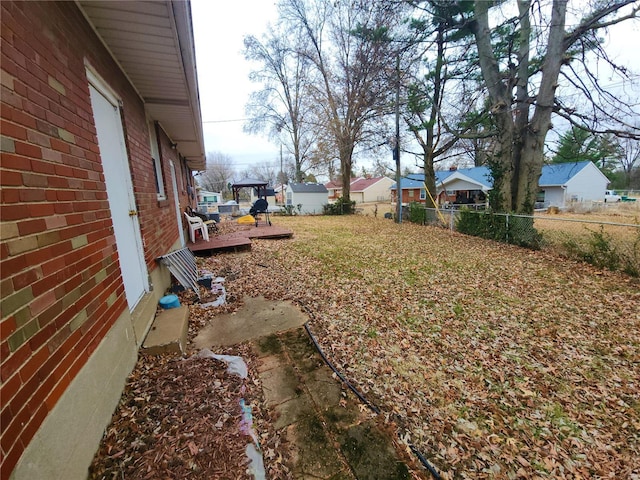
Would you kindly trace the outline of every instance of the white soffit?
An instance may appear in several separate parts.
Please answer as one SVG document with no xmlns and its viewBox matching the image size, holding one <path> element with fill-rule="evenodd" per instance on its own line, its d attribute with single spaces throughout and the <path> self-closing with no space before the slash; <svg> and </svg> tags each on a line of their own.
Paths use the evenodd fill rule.
<svg viewBox="0 0 640 480">
<path fill-rule="evenodd" d="M 204 148 L 191 21 L 189 1 L 142 1 L 78 0 L 78 4 L 93 27 L 140 95 L 151 118 L 158 121 L 194 170 L 204 170 Z"/>
</svg>

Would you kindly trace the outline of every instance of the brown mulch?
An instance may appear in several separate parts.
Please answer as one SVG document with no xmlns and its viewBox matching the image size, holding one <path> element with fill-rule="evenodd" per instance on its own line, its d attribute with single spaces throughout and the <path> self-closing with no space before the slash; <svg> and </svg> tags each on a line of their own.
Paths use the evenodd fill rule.
<svg viewBox="0 0 640 480">
<path fill-rule="evenodd" d="M 129 378 L 118 407 L 89 469 L 89 479 L 214 479 L 254 479 L 247 469 L 249 462 L 244 450 L 252 441 L 251 437 L 241 432 L 240 423 L 242 414 L 240 404 L 242 398 L 252 411 L 254 431 L 258 436 L 268 478 L 292 478 L 283 460 L 289 454 L 273 426 L 273 420 L 263 406 L 262 391 L 256 382 L 255 359 L 248 345 L 240 345 L 216 353 L 242 356 L 249 369 L 249 376 L 244 380 L 227 372 L 225 363 L 214 359 L 192 356 L 184 359 L 174 356 L 141 356 Z"/>
<path fill-rule="evenodd" d="M 166 356 L 157 358 L 142 357 L 131 375 L 122 399 L 91 468 L 91 478 L 129 478 L 133 479 L 176 478 L 209 479 L 213 475 L 217 478 L 237 478 L 237 472 L 245 469 L 244 450 L 248 439 L 236 429 L 241 417 L 239 399 L 243 397 L 244 381 L 237 376 L 227 374 L 225 363 L 213 359 L 199 358 L 180 359 Z"/>
</svg>

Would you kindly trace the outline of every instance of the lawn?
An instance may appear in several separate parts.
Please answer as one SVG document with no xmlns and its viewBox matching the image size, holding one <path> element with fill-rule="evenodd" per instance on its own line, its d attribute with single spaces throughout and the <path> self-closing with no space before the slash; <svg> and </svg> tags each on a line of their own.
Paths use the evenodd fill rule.
<svg viewBox="0 0 640 480">
<path fill-rule="evenodd" d="M 636 279 L 561 258 L 548 252 L 536 252 L 428 227 L 363 216 L 344 217 L 273 217 L 274 224 L 293 229 L 293 240 L 255 241 L 250 254 L 215 255 L 200 266 L 227 274 L 227 291 L 233 296 L 249 295 L 294 301 L 311 314 L 310 326 L 328 357 L 371 402 L 411 441 L 445 478 L 640 478 L 640 284 Z"/>
</svg>

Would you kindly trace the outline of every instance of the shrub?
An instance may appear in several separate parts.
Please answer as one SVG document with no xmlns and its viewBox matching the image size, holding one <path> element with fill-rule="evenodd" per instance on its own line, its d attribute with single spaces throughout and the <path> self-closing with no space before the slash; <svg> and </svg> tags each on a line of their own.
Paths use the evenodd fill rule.
<svg viewBox="0 0 640 480">
<path fill-rule="evenodd" d="M 534 217 L 522 216 L 517 216 L 505 214 L 498 214 L 491 211 L 481 212 L 473 211 L 467 208 L 463 208 L 460 212 L 456 220 L 456 228 L 459 232 L 492 240 L 509 243 L 533 249 L 540 249 L 542 241 L 542 236 L 533 226 Z"/>
<path fill-rule="evenodd" d="M 342 215 L 353 214 L 355 211 L 355 206 L 356 202 L 354 201 L 347 202 L 343 197 L 338 197 L 335 203 L 331 204 L 327 204 L 323 206 L 323 213 L 326 215 Z"/>
<path fill-rule="evenodd" d="M 568 240 L 564 245 L 570 255 L 600 268 L 606 268 L 613 271 L 621 270 L 630 275 L 637 277 L 639 273 L 638 268 L 638 260 L 640 241 L 640 232 L 634 244 L 632 253 L 628 256 L 622 255 L 613 243 L 611 236 L 604 231 L 604 227 L 601 226 L 599 231 L 592 231 L 588 241 L 586 245 L 580 245 L 574 240 Z"/>
<path fill-rule="evenodd" d="M 420 203 L 416 202 L 411 202 L 408 207 L 408 221 L 419 224 L 425 224 L 426 213 L 426 209 L 424 205 Z"/>
<path fill-rule="evenodd" d="M 622 270 L 626 273 L 634 277 L 640 277 L 640 229 L 638 229 L 631 249 L 628 255 L 622 255 L 622 264 L 623 262 Z"/>
<path fill-rule="evenodd" d="M 291 216 L 294 215 L 294 206 L 292 205 L 284 205 L 283 207 L 282 214 L 287 216 Z"/>
</svg>

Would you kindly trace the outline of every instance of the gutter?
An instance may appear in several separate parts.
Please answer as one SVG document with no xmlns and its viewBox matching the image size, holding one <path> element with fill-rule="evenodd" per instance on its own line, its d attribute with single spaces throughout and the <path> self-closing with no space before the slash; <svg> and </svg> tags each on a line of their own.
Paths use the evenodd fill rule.
<svg viewBox="0 0 640 480">
<path fill-rule="evenodd" d="M 189 102 L 192 115 L 193 126 L 201 154 L 197 157 L 186 157 L 188 166 L 194 170 L 204 170 L 206 165 L 204 146 L 203 128 L 201 112 L 200 108 L 195 49 L 191 11 L 191 4 L 189 0 L 183 1 L 174 1 L 168 0 L 169 11 L 173 13 L 173 18 L 176 29 L 176 36 L 179 44 L 181 55 L 181 61 L 189 94 Z"/>
</svg>

